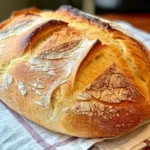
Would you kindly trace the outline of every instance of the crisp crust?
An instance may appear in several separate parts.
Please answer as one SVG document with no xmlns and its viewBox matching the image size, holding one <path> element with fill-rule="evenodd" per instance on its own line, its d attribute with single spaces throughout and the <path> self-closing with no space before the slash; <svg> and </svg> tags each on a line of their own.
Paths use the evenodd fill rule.
<svg viewBox="0 0 150 150">
<path fill-rule="evenodd" d="M 39 16 L 39 13 L 42 11 L 36 8 L 32 7 L 32 8 L 22 10 L 16 11 L 13 12 L 10 18 L 0 24 L 0 29 L 1 29 L 11 22 L 14 18 L 22 15 L 24 16 L 29 15 L 34 15 Z"/>
<path fill-rule="evenodd" d="M 144 47 L 142 43 L 136 40 L 130 36 L 130 37 L 125 34 L 124 34 L 118 30 L 119 26 L 116 30 L 114 26 L 113 28 L 113 23 L 110 22 L 101 18 L 101 19 L 97 17 L 93 17 L 92 15 L 82 12 L 75 8 L 71 6 L 65 5 L 61 6 L 58 10 L 58 11 L 67 13 L 82 19 L 93 25 L 95 25 L 105 30 L 105 29 L 109 31 L 109 32 L 113 32 L 114 34 L 113 38 L 120 38 L 118 39 L 122 38 L 120 39 L 130 38 L 132 42 L 142 50 L 143 50 L 143 51 L 148 58 L 148 53 L 149 53 L 147 49 L 147 48 Z M 118 37 L 116 36 L 119 35 Z"/>
<path fill-rule="evenodd" d="M 83 92 L 82 91 L 80 95 L 82 98 L 82 96 L 87 98 L 87 100 L 92 98 L 105 102 L 112 103 L 119 103 L 123 101 L 130 102 L 134 102 L 138 103 L 139 100 L 142 101 L 145 99 L 141 93 L 136 89 L 125 75 L 119 71 L 116 65 L 117 64 L 112 64 L 109 68 L 96 78 L 92 83 L 87 86 Z"/>
<path fill-rule="evenodd" d="M 37 15 L 39 16 L 39 13 L 42 11 L 40 9 L 33 7 L 30 8 L 21 10 L 15 11 L 12 13 L 11 17 L 14 17 L 22 15 L 27 15 L 31 14 L 34 15 L 32 14 Z"/>
<path fill-rule="evenodd" d="M 112 29 L 109 23 L 102 21 L 98 18 L 94 17 L 91 16 L 78 10 L 79 9 L 74 8 L 71 6 L 64 5 L 62 6 L 58 9 L 58 11 L 62 11 L 72 14 L 77 17 L 84 19 L 86 21 L 90 22 L 92 24 L 96 25 L 101 28 L 106 29 Z"/>
<path fill-rule="evenodd" d="M 24 41 L 26 43 L 26 47 L 24 51 L 24 54 L 27 49 L 31 49 L 31 45 L 33 45 L 42 38 L 43 38 L 43 36 L 47 35 L 49 32 L 55 30 L 57 31 L 59 27 L 67 26 L 67 23 L 62 21 L 56 20 L 52 20 L 48 21 L 37 28 L 31 33 L 29 34 L 28 35 Z M 48 30 L 50 29 L 50 31 Z"/>
<path fill-rule="evenodd" d="M 0 97 L 9 107 L 31 120 L 51 130 L 79 137 L 117 137 L 126 133 L 134 129 L 150 119 L 150 55 L 146 47 L 140 42 L 126 34 L 119 27 L 108 21 L 89 15 L 69 6 L 64 6 L 53 12 L 47 12 L 34 9 L 29 9 L 15 12 L 12 17 L 0 25 L 0 91 Z"/>
<path fill-rule="evenodd" d="M 67 130 L 69 132 L 76 136 L 78 136 L 79 133 L 81 137 L 114 137 L 119 136 L 126 133 L 140 125 L 143 121 L 143 118 L 145 121 L 145 116 L 147 116 L 148 115 L 145 109 L 145 108 L 149 108 L 145 105 L 141 105 L 139 108 L 138 106 L 134 107 L 132 105 L 127 107 L 122 106 L 120 107 L 111 106 L 103 104 L 101 104 L 97 102 L 84 102 L 78 101 L 80 102 L 76 102 L 75 107 L 74 105 L 73 110 L 68 110 L 66 115 L 64 116 L 63 120 L 63 124 Z"/>
</svg>

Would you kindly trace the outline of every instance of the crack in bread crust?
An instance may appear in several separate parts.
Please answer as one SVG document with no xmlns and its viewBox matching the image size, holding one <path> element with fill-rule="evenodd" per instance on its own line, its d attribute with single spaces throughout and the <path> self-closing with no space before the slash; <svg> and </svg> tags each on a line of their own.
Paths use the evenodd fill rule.
<svg viewBox="0 0 150 150">
<path fill-rule="evenodd" d="M 51 130 L 79 137 L 114 137 L 119 136 L 128 132 L 150 119 L 150 103 L 149 99 L 150 91 L 150 56 L 143 44 L 130 37 L 117 26 L 110 22 L 87 14 L 69 6 L 65 6 L 54 12 L 48 12 L 31 9 L 17 12 L 7 21 L 0 25 L 0 83 L 0 99 L 10 107 L 19 113 L 33 121 Z M 123 42 L 121 46 L 119 42 Z M 141 63 L 144 66 L 141 68 Z"/>
<path fill-rule="evenodd" d="M 60 28 L 62 28 L 68 24 L 62 21 L 54 20 L 47 21 L 46 19 L 46 21 L 42 21 L 34 27 L 27 27 L 26 32 L 22 33 L 24 35 L 18 35 L 20 38 L 19 40 L 16 34 L 13 35 L 16 37 L 10 36 L 9 39 L 13 38 L 12 41 L 12 43 L 14 39 L 15 43 L 16 48 L 17 49 L 12 49 L 14 50 L 14 52 L 17 50 L 17 51 L 20 50 L 20 53 L 17 53 L 17 55 L 12 57 L 12 54 L 10 59 L 8 56 L 8 60 L 6 59 L 5 59 L 5 63 L 0 69 L 2 68 L 1 73 L 1 74 L 5 72 L 12 64 L 17 62 L 18 61 L 22 60 L 25 62 L 30 57 L 29 54 L 30 53 L 34 54 L 34 49 L 36 52 L 37 46 L 37 45 L 42 43 L 40 43 L 40 39 L 44 39 L 49 37 L 52 33 L 62 29 Z M 7 42 L 6 43 L 3 47 L 0 47 L 0 49 L 3 49 L 3 51 L 9 50 L 7 47 L 9 46 L 7 45 L 6 47 Z M 0 32 L 0 36 L 2 31 L 2 34 L 4 31 L 9 32 L 9 31 L 10 30 L 6 28 Z M 5 55 L 7 54 L 3 53 L 2 55 L 4 58 L 6 57 Z M 15 48 L 14 45 L 12 48 Z M 31 21 L 29 18 L 29 22 Z M 3 39 L 6 40 L 7 41 L 7 37 L 6 39 Z M 8 34 L 9 37 L 9 33 Z M 2 41 L 3 44 L 3 40 Z M 24 26 L 24 23 L 23 24 Z M 20 48 L 18 49 L 17 48 Z"/>
<path fill-rule="evenodd" d="M 116 26 L 118 25 L 109 21 L 96 16 L 91 15 L 83 12 L 71 6 L 65 5 L 62 6 L 56 11 L 64 12 L 68 13 L 78 18 L 80 18 L 87 21 L 89 23 L 93 25 L 95 25 L 105 30 L 105 29 L 111 33 L 114 38 L 118 38 L 118 37 L 123 40 L 126 39 L 132 40 L 133 42 L 133 44 L 137 45 L 143 52 L 148 58 L 149 53 L 148 55 L 149 52 L 146 47 L 141 44 L 143 43 L 133 38 L 131 34 L 130 34 L 126 31 L 121 28 L 118 27 L 120 26 Z M 149 62 L 150 64 L 150 61 Z"/>
<path fill-rule="evenodd" d="M 141 94 L 133 85 L 125 75 L 118 70 L 115 63 L 114 63 L 105 71 L 98 77 L 89 85 L 88 86 L 83 93 L 83 94 L 87 94 L 87 98 L 88 96 L 90 100 L 91 97 L 93 97 L 102 101 L 105 101 L 111 103 L 119 103 L 123 101 L 128 101 L 135 102 L 144 98 Z M 80 94 L 81 96 L 82 94 L 82 93 Z"/>
<path fill-rule="evenodd" d="M 52 20 L 48 21 L 39 27 L 26 37 L 25 42 L 26 43 L 27 43 L 26 47 L 24 51 L 24 52 L 28 49 L 30 48 L 31 50 L 31 46 L 34 46 L 36 42 L 37 43 L 41 43 L 39 42 L 41 37 L 41 39 L 44 39 L 45 37 L 49 37 L 49 32 L 52 33 L 50 32 L 55 32 L 64 26 L 67 26 L 67 23 L 59 20 Z M 44 32 L 46 31 L 46 34 L 44 33 L 44 36 L 43 33 Z M 50 31 L 47 30 L 51 29 L 50 30 Z"/>
</svg>

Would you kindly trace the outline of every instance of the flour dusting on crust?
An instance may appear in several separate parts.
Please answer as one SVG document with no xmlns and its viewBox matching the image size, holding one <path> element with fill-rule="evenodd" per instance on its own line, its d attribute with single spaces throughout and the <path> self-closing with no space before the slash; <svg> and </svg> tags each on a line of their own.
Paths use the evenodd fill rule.
<svg viewBox="0 0 150 150">
<path fill-rule="evenodd" d="M 8 89 L 11 84 L 13 83 L 13 77 L 9 74 L 6 73 L 2 75 L 2 83 L 0 87 L 0 89 L 4 90 L 3 91 Z"/>
<path fill-rule="evenodd" d="M 19 81 L 17 83 L 18 89 L 23 97 L 25 94 L 26 96 L 27 92 L 24 86 L 23 82 Z"/>
</svg>

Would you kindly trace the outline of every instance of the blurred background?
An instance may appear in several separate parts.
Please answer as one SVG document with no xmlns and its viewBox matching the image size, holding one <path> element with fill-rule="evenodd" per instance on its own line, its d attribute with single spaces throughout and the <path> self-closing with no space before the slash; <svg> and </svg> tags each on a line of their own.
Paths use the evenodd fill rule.
<svg viewBox="0 0 150 150">
<path fill-rule="evenodd" d="M 101 14 L 115 12 L 128 13 L 150 12 L 150 0 L 0 0 L 0 21 L 6 18 L 10 15 L 12 11 L 25 8 L 34 6 L 41 9 L 50 9 L 54 10 L 58 8 L 61 5 L 68 4 L 66 5 L 71 5 L 78 8 L 90 13 L 99 15 Z"/>
<path fill-rule="evenodd" d="M 140 13 L 139 18 L 136 22 L 135 20 L 135 24 L 140 21 L 141 23 L 141 18 L 143 18 L 143 15 L 140 15 L 144 13 L 149 14 L 146 16 L 147 18 L 145 25 L 149 21 L 150 23 L 150 0 L 0 0 L 0 21 L 1 21 L 9 17 L 12 11 L 30 7 L 34 7 L 33 6 L 41 9 L 45 9 L 54 10 L 58 8 L 59 8 L 60 5 L 71 5 L 84 11 L 89 13 L 94 14 L 101 16 L 102 16 L 105 18 L 113 20 L 114 19 L 113 17 L 115 16 L 106 15 L 109 14 L 120 13 L 124 15 L 120 17 L 122 17 L 125 18 L 127 13 L 131 21 L 131 23 L 133 18 L 132 15 L 138 13 Z M 146 31 L 150 31 L 150 27 L 147 25 L 148 30 Z M 123 19 L 121 18 L 115 18 L 118 19 Z M 130 13 L 130 17 L 129 15 Z"/>
</svg>

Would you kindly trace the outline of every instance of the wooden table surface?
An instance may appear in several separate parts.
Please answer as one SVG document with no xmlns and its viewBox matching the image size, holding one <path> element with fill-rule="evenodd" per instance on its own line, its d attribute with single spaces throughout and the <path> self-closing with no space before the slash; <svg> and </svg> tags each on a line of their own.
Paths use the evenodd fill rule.
<svg viewBox="0 0 150 150">
<path fill-rule="evenodd" d="M 141 13 L 131 14 L 121 14 L 117 13 L 119 14 L 111 13 L 113 14 L 107 14 L 99 15 L 102 17 L 106 19 L 114 21 L 117 20 L 121 20 L 126 21 L 130 23 L 134 26 L 138 28 L 148 32 L 150 33 L 150 13 L 143 13 L 139 14 Z"/>
</svg>

